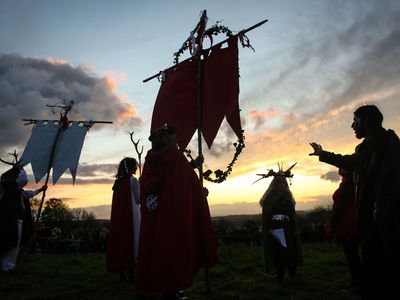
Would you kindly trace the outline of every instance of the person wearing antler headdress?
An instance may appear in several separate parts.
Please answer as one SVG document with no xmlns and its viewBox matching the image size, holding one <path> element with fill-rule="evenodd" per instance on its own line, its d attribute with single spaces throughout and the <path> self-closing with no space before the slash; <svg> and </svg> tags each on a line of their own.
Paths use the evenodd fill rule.
<svg viewBox="0 0 400 300">
<path fill-rule="evenodd" d="M 28 182 L 27 175 L 25 171 L 19 163 L 17 153 L 14 151 L 15 162 L 11 163 L 1 160 L 3 162 L 12 165 L 12 168 L 1 175 L 0 184 L 1 182 L 0 213 L 0 247 L 1 269 L 7 271 L 14 269 L 16 265 L 18 253 L 21 246 L 27 242 L 33 232 L 33 219 L 29 199 L 41 192 L 47 189 L 46 185 L 36 190 L 24 190 L 23 188 Z"/>
<path fill-rule="evenodd" d="M 203 267 L 211 267 L 217 262 L 216 243 L 213 234 L 209 209 L 206 197 L 208 193 L 202 186 L 192 166 L 177 145 L 177 135 L 175 129 L 168 125 L 164 125 L 153 132 L 150 137 L 152 144 L 152 149 L 147 152 L 141 180 L 141 206 L 142 218 L 138 262 L 136 277 L 136 289 L 143 292 L 164 293 L 164 299 L 187 299 L 180 291 L 190 287 L 198 270 Z"/>
<path fill-rule="evenodd" d="M 284 273 L 287 268 L 290 277 L 294 278 L 297 267 L 303 263 L 300 237 L 300 233 L 295 210 L 295 201 L 288 185 L 286 178 L 294 177 L 290 172 L 294 165 L 284 172 L 280 167 L 278 173 L 271 170 L 266 174 L 257 174 L 263 178 L 271 177 L 272 175 L 273 179 L 268 188 L 260 200 L 260 204 L 262 207 L 262 214 L 264 253 L 265 268 L 266 272 L 275 270 L 277 275 L 276 279 L 281 282 L 284 280 Z"/>
</svg>

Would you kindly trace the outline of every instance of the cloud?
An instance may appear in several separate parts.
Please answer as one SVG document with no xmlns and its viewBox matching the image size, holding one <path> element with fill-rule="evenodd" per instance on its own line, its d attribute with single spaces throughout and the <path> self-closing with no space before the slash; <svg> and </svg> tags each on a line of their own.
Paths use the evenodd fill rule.
<svg viewBox="0 0 400 300">
<path fill-rule="evenodd" d="M 116 175 L 118 164 L 90 164 L 82 163 L 84 164 L 79 164 L 78 169 L 78 175 L 76 179 L 75 184 L 112 184 L 115 179 L 115 173 Z M 63 184 L 70 185 L 72 182 L 72 178 L 68 175 L 61 177 L 57 183 L 58 184 Z"/>
<path fill-rule="evenodd" d="M 78 170 L 79 168 L 79 176 L 80 178 L 85 177 L 92 177 L 100 175 L 108 174 L 112 174 L 114 175 L 116 174 L 118 165 L 116 164 L 88 164 L 84 163 L 79 165 Z"/>
<path fill-rule="evenodd" d="M 113 121 L 117 127 L 139 127 L 143 122 L 136 109 L 124 96 L 115 94 L 116 79 L 117 75 L 113 74 L 109 77 L 98 77 L 91 73 L 87 67 L 81 66 L 76 67 L 64 61 L 53 59 L 28 58 L 13 54 L 0 54 L 0 103 L 1 107 L 0 114 L 0 155 L 4 156 L 6 151 L 10 151 L 14 147 L 21 147 L 28 138 L 30 130 L 22 125 L 21 118 L 58 119 L 58 110 L 56 115 L 52 115 L 50 109 L 46 108 L 46 105 L 60 104 L 64 101 L 74 100 L 75 104 L 69 115 L 70 119 L 89 120 L 98 120 Z M 120 75 L 119 80 L 123 80 L 124 75 Z M 100 130 L 95 125 L 92 130 Z"/>
<path fill-rule="evenodd" d="M 277 129 L 285 125 L 289 122 L 295 120 L 295 116 L 294 113 L 286 113 L 278 109 L 273 108 L 269 108 L 263 111 L 260 111 L 256 109 L 251 109 L 248 113 L 250 120 L 254 122 L 254 130 L 257 130 L 262 127 L 267 123 L 268 123 L 270 129 L 273 128 Z"/>
<path fill-rule="evenodd" d="M 337 171 L 330 171 L 326 173 L 320 176 L 322 177 L 319 178 L 326 180 L 334 182 L 338 182 L 340 180 L 340 176 L 339 176 Z"/>
<path fill-rule="evenodd" d="M 272 70 L 270 66 L 258 72 L 263 87 L 256 96 L 260 98 L 268 95 L 268 102 L 264 101 L 268 106 L 273 102 L 276 109 L 283 107 L 288 111 L 294 111 L 298 114 L 324 112 L 350 101 L 364 101 L 371 93 L 375 93 L 399 86 L 398 75 L 400 71 L 400 65 L 396 63 L 400 58 L 400 3 L 396 1 L 366 1 L 361 4 L 350 2 L 338 8 L 337 4 L 327 4 L 326 12 L 337 14 L 322 24 L 313 24 L 313 34 L 307 35 L 301 34 L 292 48 L 286 48 L 286 59 Z M 330 5 L 335 5 L 334 10 Z"/>
</svg>

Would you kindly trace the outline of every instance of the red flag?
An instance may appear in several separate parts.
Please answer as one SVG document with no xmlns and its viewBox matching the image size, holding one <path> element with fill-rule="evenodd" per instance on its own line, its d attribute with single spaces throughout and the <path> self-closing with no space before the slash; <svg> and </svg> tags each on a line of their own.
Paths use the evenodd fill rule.
<svg viewBox="0 0 400 300">
<path fill-rule="evenodd" d="M 224 117 L 226 117 L 228 122 L 238 137 L 242 137 L 242 130 L 240 120 L 238 101 L 239 93 L 239 80 L 238 57 L 237 37 L 233 37 L 228 40 L 228 48 L 221 48 L 221 44 L 210 48 L 210 53 L 205 62 L 203 80 L 204 86 L 202 133 L 210 149 L 217 134 Z"/>
<path fill-rule="evenodd" d="M 204 53 L 205 58 L 204 62 L 203 83 L 203 102 L 202 133 L 206 141 L 209 148 L 210 148 L 217 134 L 224 116 L 238 137 L 242 137 L 242 130 L 241 126 L 238 102 L 239 90 L 238 57 L 237 37 L 233 37 L 228 40 L 228 48 L 223 48 L 219 45 L 213 47 Z M 169 124 L 176 129 L 178 136 L 179 144 L 182 149 L 186 148 L 197 128 L 197 78 L 198 72 L 196 59 L 183 62 L 174 69 L 165 70 L 165 79 L 160 88 L 153 111 L 151 133 L 165 124 Z"/>
<path fill-rule="evenodd" d="M 182 150 L 186 148 L 197 128 L 197 96 L 196 92 L 197 74 L 196 61 L 187 61 L 182 63 L 175 69 L 170 69 L 165 71 L 165 79 L 160 88 L 153 111 L 151 130 L 151 134 L 158 128 L 166 124 L 170 125 L 176 129 L 178 137 L 178 142 Z"/>
</svg>

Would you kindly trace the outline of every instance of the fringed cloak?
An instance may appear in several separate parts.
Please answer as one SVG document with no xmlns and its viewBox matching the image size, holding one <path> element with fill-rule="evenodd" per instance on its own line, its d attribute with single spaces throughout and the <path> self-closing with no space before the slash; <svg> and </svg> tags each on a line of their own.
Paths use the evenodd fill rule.
<svg viewBox="0 0 400 300">
<path fill-rule="evenodd" d="M 269 187 L 262 197 L 260 201 L 262 208 L 264 255 L 265 266 L 266 272 L 273 270 L 280 264 L 290 267 L 294 267 L 298 265 L 302 265 L 303 261 L 299 227 L 297 223 L 295 208 L 295 201 L 286 181 L 285 177 L 275 176 Z M 283 218 L 282 222 L 273 220 L 274 215 L 288 216 Z M 278 241 L 280 236 L 283 242 Z M 286 244 L 285 248 L 282 244 Z"/>
<path fill-rule="evenodd" d="M 150 150 L 147 154 L 141 180 L 141 210 L 142 216 L 138 263 L 136 277 L 136 290 L 150 292 L 174 292 L 185 289 L 191 286 L 195 275 L 200 267 L 211 267 L 217 262 L 216 245 L 212 229 L 208 203 L 197 175 L 181 151 L 171 147 L 167 146 L 158 151 Z M 149 211 L 146 206 L 146 199 L 150 194 L 158 195 L 159 204 L 155 211 Z"/>
</svg>

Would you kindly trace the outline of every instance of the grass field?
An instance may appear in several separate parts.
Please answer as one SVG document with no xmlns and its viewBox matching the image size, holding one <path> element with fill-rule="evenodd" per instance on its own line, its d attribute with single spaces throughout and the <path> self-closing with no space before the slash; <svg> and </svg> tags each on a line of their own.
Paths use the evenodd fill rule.
<svg viewBox="0 0 400 300">
<path fill-rule="evenodd" d="M 347 284 L 349 277 L 343 254 L 340 247 L 331 243 L 303 244 L 304 260 L 304 265 L 298 269 L 295 279 L 287 279 L 282 283 L 274 282 L 274 274 L 263 272 L 262 248 L 242 245 L 224 246 L 218 247 L 220 263 L 209 271 L 211 294 L 211 299 L 299 299 L 335 300 L 342 299 L 358 299 L 358 297 L 342 294 L 341 289 Z M 10 272 L 0 272 L 0 299 L 4 300 L 31 299 L 129 299 L 161 299 L 160 295 L 146 295 L 135 292 L 132 284 L 119 282 L 118 274 L 108 274 L 105 270 L 105 257 L 104 253 L 40 254 L 30 255 L 14 270 Z M 204 272 L 201 269 L 192 288 L 185 292 L 193 299 L 208 299 L 205 295 Z"/>
</svg>

